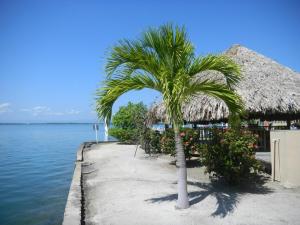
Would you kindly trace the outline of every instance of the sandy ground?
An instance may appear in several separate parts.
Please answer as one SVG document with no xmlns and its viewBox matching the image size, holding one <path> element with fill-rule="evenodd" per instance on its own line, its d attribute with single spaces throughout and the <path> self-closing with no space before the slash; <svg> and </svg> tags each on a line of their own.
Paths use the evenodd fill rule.
<svg viewBox="0 0 300 225">
<path fill-rule="evenodd" d="M 113 225 L 146 225 L 150 224 L 169 225 L 212 225 L 217 224 L 228 225 L 267 225 L 287 224 L 294 225 L 300 224 L 300 189 L 285 189 L 277 183 L 268 181 L 260 185 L 235 188 L 230 188 L 220 183 L 211 183 L 203 168 L 194 163 L 189 164 L 188 175 L 188 188 L 191 207 L 185 210 L 175 210 L 176 197 L 176 167 L 169 163 L 172 159 L 167 156 L 153 157 L 145 156 L 143 150 L 139 149 L 134 159 L 135 146 L 125 145 L 120 145 L 116 143 L 108 143 L 94 146 L 84 154 L 83 174 L 85 195 L 86 219 L 86 224 Z"/>
</svg>

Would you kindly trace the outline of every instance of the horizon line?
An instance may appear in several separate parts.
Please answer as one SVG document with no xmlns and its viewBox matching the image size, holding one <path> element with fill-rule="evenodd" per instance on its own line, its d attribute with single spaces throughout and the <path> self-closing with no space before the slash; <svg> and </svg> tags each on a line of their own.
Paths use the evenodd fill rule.
<svg viewBox="0 0 300 225">
<path fill-rule="evenodd" d="M 0 125 L 19 125 L 17 124 L 21 125 L 22 123 L 22 125 L 39 124 L 90 124 L 101 123 L 105 123 L 102 121 L 98 121 L 100 122 L 0 122 Z"/>
</svg>

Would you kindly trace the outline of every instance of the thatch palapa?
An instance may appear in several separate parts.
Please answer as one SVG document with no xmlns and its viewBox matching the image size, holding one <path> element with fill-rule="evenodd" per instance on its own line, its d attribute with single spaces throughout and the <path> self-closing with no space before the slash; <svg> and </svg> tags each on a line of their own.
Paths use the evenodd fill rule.
<svg viewBox="0 0 300 225">
<path fill-rule="evenodd" d="M 241 96 L 244 103 L 248 118 L 257 118 L 271 120 L 288 120 L 300 118 L 300 74 L 264 56 L 242 46 L 238 45 L 234 45 L 224 53 L 226 55 L 232 59 L 241 66 L 243 78 L 235 89 L 237 93 Z M 226 120 L 229 114 L 229 110 L 224 102 L 214 98 L 200 94 L 184 105 L 182 110 L 185 122 L 215 121 Z M 159 120 L 165 121 L 166 117 L 165 108 L 163 103 L 154 103 L 149 112 Z M 201 79 L 205 78 L 218 79 L 219 75 L 212 71 L 205 74 L 199 74 L 197 78 Z"/>
</svg>

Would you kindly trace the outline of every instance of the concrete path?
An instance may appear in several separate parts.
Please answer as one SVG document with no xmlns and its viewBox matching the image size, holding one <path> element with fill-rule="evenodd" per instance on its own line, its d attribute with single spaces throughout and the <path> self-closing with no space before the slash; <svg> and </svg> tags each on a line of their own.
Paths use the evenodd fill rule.
<svg viewBox="0 0 300 225">
<path fill-rule="evenodd" d="M 164 156 L 156 158 L 145 157 L 144 152 L 139 150 L 137 156 L 133 158 L 135 146 L 108 143 L 96 145 L 84 153 L 83 173 L 85 204 L 86 211 L 85 220 L 87 225 L 93 224 L 106 225 L 149 225 L 153 224 L 162 225 L 212 225 L 216 224 L 229 225 L 273 225 L 286 224 L 295 225 L 300 224 L 300 189 L 284 189 L 276 183 L 268 182 L 262 185 L 240 188 L 229 188 L 219 183 L 212 184 L 204 173 L 204 168 L 191 164 L 188 171 L 189 177 L 189 184 L 188 188 L 190 197 L 191 207 L 185 210 L 178 210 L 174 208 L 176 201 L 176 169 L 174 165 L 170 164 L 171 158 Z"/>
<path fill-rule="evenodd" d="M 263 161 L 267 163 L 271 163 L 271 152 L 256 152 L 256 159 Z"/>
</svg>

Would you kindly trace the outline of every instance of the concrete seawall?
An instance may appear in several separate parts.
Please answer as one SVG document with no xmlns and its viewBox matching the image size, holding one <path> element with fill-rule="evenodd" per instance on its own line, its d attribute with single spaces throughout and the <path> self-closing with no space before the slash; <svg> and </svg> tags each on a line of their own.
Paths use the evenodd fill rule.
<svg viewBox="0 0 300 225">
<path fill-rule="evenodd" d="M 82 183 L 82 168 L 84 165 L 84 151 L 89 150 L 92 146 L 96 144 L 96 142 L 90 141 L 91 142 L 86 142 L 82 143 L 77 151 L 76 155 L 76 159 L 74 171 L 72 181 L 70 187 L 66 205 L 64 213 L 63 223 L 61 224 L 66 225 L 84 225 L 85 223 L 85 214 L 84 193 L 84 189 Z M 105 143 L 109 143 L 107 142 L 98 142 L 98 144 Z M 114 141 L 108 141 L 111 142 L 116 142 Z"/>
<path fill-rule="evenodd" d="M 66 205 L 64 214 L 63 225 L 81 225 L 81 209 L 82 205 L 81 203 L 82 199 L 81 180 L 81 166 L 83 159 L 83 151 L 85 146 L 84 142 L 79 148 L 77 152 L 77 155 L 75 165 L 74 172 L 72 180 L 70 187 Z"/>
</svg>

